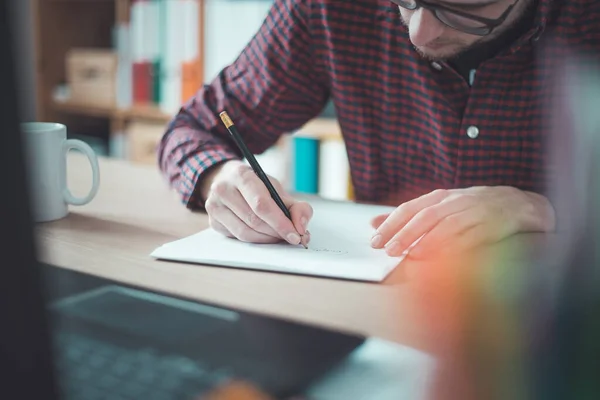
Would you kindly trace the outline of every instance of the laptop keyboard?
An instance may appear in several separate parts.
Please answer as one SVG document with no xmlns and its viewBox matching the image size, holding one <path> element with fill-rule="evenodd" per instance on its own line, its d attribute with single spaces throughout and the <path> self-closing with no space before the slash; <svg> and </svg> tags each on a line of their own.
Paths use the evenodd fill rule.
<svg viewBox="0 0 600 400">
<path fill-rule="evenodd" d="M 200 395 L 226 380 L 233 375 L 222 369 L 212 370 L 198 361 L 178 355 L 161 354 L 158 350 L 149 348 L 132 349 L 118 346 L 77 334 L 69 333 L 57 333 L 55 337 L 57 348 L 56 362 L 64 400 L 71 400 L 134 400 L 176 400 L 198 399 Z"/>
</svg>

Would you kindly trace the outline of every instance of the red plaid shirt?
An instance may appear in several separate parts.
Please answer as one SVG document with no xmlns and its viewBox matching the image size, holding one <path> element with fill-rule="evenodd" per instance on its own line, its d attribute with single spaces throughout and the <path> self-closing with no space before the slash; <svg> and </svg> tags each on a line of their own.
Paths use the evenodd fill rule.
<svg viewBox="0 0 600 400">
<path fill-rule="evenodd" d="M 241 157 L 218 116 L 219 111 L 227 110 L 255 155 L 274 144 L 282 134 L 292 132 L 319 114 L 329 98 L 333 101 L 346 144 L 356 200 L 395 204 L 438 188 L 457 188 L 478 185 L 509 185 L 525 190 L 543 192 L 547 169 L 543 154 L 548 88 L 545 78 L 549 69 L 564 56 L 563 48 L 600 55 L 600 2 L 596 0 L 540 0 L 531 28 L 504 50 L 478 66 L 472 86 L 447 63 L 432 63 L 419 56 L 409 41 L 406 27 L 400 21 L 397 7 L 386 0 L 276 0 L 260 30 L 233 64 L 223 70 L 215 80 L 201 88 L 182 108 L 169 126 L 159 146 L 159 166 L 189 208 L 200 208 L 204 205 L 196 187 L 204 172 L 222 161 Z M 541 57 L 538 51 L 544 37 L 553 37 L 552 43 Z"/>
</svg>

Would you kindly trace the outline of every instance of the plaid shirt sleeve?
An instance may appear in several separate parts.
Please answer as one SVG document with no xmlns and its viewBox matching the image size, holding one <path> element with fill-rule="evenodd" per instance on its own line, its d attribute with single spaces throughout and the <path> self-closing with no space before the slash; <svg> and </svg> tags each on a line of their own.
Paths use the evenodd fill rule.
<svg viewBox="0 0 600 400">
<path fill-rule="evenodd" d="M 275 143 L 282 134 L 296 130 L 322 110 L 329 96 L 329 91 L 325 76 L 312 70 L 311 44 L 308 26 L 308 0 L 276 0 L 259 30 L 235 61 L 227 67 L 209 84 L 204 85 L 181 109 L 169 125 L 158 147 L 158 158 L 159 168 L 170 184 L 179 194 L 183 203 L 190 209 L 203 209 L 205 200 L 201 198 L 199 191 L 200 182 L 210 168 L 224 161 L 238 158 L 242 156 L 217 115 L 225 109 L 236 124 L 248 147 L 254 154 L 259 154 Z"/>
</svg>

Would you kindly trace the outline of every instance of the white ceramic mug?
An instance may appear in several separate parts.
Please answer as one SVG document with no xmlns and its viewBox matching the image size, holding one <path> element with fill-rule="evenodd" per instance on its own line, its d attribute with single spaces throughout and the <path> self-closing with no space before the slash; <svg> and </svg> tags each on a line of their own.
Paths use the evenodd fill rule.
<svg viewBox="0 0 600 400">
<path fill-rule="evenodd" d="M 53 221 L 65 217 L 68 213 L 68 205 L 83 205 L 88 203 L 96 196 L 99 186 L 99 169 L 97 157 L 91 147 L 83 141 L 72 139 L 67 139 L 67 128 L 64 124 L 45 122 L 27 122 L 20 125 L 27 147 L 27 159 L 30 183 L 31 202 L 33 218 L 37 222 Z M 75 197 L 70 191 L 67 184 L 67 155 L 70 149 L 76 149 L 86 155 L 90 162 L 92 171 L 92 182 L 91 189 L 85 197 Z"/>
</svg>

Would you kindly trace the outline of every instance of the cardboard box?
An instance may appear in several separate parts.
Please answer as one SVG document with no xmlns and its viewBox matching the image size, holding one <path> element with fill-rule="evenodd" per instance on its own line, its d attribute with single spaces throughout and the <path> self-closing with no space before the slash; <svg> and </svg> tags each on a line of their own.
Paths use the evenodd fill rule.
<svg viewBox="0 0 600 400">
<path fill-rule="evenodd" d="M 116 74 L 118 61 L 118 57 L 115 51 L 107 49 L 74 48 L 68 51 L 66 60 L 67 80 L 69 87 L 71 101 L 86 105 L 106 107 L 116 107 Z"/>
<path fill-rule="evenodd" d="M 134 120 L 129 123 L 125 132 L 127 138 L 128 156 L 129 161 L 140 164 L 157 165 L 157 148 L 162 137 L 167 127 L 166 124 L 140 120 Z"/>
</svg>

